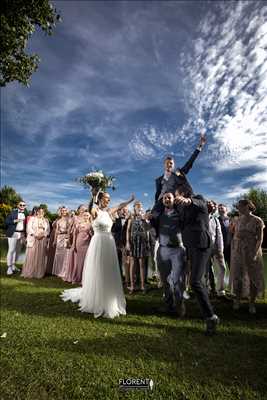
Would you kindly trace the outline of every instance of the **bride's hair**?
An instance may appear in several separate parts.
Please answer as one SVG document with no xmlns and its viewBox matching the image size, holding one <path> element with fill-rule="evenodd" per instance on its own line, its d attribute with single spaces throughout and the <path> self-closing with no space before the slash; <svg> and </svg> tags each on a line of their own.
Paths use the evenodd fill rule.
<svg viewBox="0 0 267 400">
<path fill-rule="evenodd" d="M 100 202 L 103 197 L 105 193 L 106 192 L 100 191 L 97 198 L 97 203 L 96 201 L 97 205 L 100 205 Z"/>
</svg>

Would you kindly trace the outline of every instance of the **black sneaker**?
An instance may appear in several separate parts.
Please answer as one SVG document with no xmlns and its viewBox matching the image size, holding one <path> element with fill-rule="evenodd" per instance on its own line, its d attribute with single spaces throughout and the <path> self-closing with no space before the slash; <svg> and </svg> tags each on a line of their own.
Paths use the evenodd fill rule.
<svg viewBox="0 0 267 400">
<path fill-rule="evenodd" d="M 205 334 L 208 336 L 212 336 L 216 334 L 217 325 L 218 325 L 220 321 L 217 315 L 214 314 L 211 318 L 206 319 L 206 330 Z"/>
</svg>

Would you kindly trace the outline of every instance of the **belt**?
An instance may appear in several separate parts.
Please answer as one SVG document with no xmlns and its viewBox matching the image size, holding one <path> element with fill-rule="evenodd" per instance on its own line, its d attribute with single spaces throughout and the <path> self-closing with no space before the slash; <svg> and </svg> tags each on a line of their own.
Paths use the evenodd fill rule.
<svg viewBox="0 0 267 400">
<path fill-rule="evenodd" d="M 160 247 L 175 248 L 179 248 L 183 246 L 177 245 L 161 245 L 160 243 Z"/>
</svg>

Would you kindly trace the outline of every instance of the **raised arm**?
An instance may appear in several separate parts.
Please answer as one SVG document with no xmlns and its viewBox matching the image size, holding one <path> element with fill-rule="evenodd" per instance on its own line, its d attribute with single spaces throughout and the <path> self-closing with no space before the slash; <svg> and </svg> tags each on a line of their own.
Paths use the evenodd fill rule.
<svg viewBox="0 0 267 400">
<path fill-rule="evenodd" d="M 117 212 L 119 210 L 127 206 L 133 201 L 134 201 L 135 197 L 134 194 L 132 194 L 129 200 L 126 201 L 121 203 L 117 206 L 113 207 L 109 209 L 109 213 L 113 214 Z"/>
<path fill-rule="evenodd" d="M 192 167 L 194 162 L 198 156 L 206 142 L 206 137 L 204 133 L 202 132 L 200 136 L 200 140 L 198 145 L 196 149 L 193 153 L 189 159 L 182 168 L 178 169 L 177 172 L 182 172 L 183 174 L 187 174 Z"/>
</svg>

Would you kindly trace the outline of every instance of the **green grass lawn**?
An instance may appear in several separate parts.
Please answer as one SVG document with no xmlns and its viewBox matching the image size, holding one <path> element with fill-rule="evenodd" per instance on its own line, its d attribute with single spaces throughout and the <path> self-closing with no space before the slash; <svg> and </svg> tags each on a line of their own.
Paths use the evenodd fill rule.
<svg viewBox="0 0 267 400">
<path fill-rule="evenodd" d="M 194 400 L 205 399 L 251 400 L 267 398 L 267 329 L 267 303 L 259 302 L 256 316 L 249 315 L 245 303 L 238 313 L 231 310 L 231 303 L 221 300 L 214 301 L 216 311 L 222 320 L 218 334 L 213 337 L 205 337 L 203 333 L 204 325 L 200 318 L 198 308 L 194 300 L 187 302 L 188 317 L 183 320 L 159 314 L 156 309 L 161 303 L 161 291 L 154 288 L 145 295 L 137 295 L 127 298 L 127 315 L 114 320 L 100 319 L 95 320 L 92 316 L 79 312 L 75 304 L 63 302 L 59 296 L 63 289 L 70 286 L 52 276 L 41 280 L 26 280 L 18 276 L 6 277 L 5 264 L 1 265 L 1 299 L 2 313 L 0 334 L 6 333 L 6 337 L 0 339 L 1 347 L 1 399 L 41 400 L 46 399 L 143 399 L 147 398 L 160 399 Z M 154 386 L 153 392 L 143 391 L 120 392 L 118 388 L 119 378 L 153 378 Z"/>
</svg>

